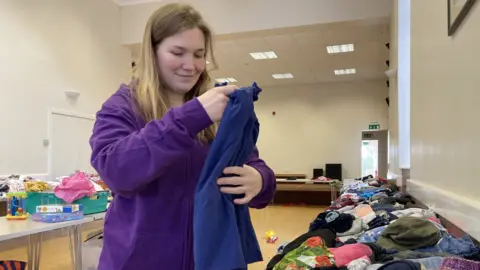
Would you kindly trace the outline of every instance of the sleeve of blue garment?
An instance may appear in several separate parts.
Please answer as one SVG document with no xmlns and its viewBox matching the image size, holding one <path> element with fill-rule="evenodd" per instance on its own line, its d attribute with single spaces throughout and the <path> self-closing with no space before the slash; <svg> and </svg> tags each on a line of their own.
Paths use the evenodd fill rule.
<svg viewBox="0 0 480 270">
<path fill-rule="evenodd" d="M 253 152 L 246 164 L 254 168 L 261 174 L 263 183 L 262 189 L 260 193 L 255 197 L 252 200 L 249 204 L 250 207 L 259 209 L 264 208 L 271 202 L 275 194 L 276 190 L 276 179 L 274 173 L 266 164 L 263 160 L 259 158 L 259 153 L 257 148 L 255 147 Z"/>
<path fill-rule="evenodd" d="M 216 181 L 221 176 L 225 168 L 231 166 L 243 166 L 248 160 L 254 151 L 259 133 L 259 124 L 254 111 L 253 103 L 261 89 L 255 85 L 237 90 L 232 93 L 223 115 L 216 135 L 213 141 L 197 185 L 195 195 L 194 220 L 194 250 L 195 270 L 246 270 L 248 264 L 263 260 L 257 239 L 250 217 L 248 205 L 237 205 L 233 203 L 234 195 L 222 193 Z M 255 158 L 250 160 L 255 164 Z"/>
</svg>

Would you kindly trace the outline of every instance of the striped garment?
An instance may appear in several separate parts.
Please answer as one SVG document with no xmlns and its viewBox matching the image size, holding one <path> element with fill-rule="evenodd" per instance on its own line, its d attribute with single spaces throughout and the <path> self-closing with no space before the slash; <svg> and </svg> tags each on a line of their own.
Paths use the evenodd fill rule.
<svg viewBox="0 0 480 270">
<path fill-rule="evenodd" d="M 7 261 L 0 261 L 0 270 L 25 270 L 28 263 L 20 261 L 9 260 Z"/>
</svg>

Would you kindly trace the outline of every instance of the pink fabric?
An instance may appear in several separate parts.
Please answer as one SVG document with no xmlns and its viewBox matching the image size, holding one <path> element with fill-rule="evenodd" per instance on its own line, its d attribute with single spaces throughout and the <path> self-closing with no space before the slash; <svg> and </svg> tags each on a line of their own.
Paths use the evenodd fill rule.
<svg viewBox="0 0 480 270">
<path fill-rule="evenodd" d="M 340 267 L 342 266 L 346 266 L 352 261 L 361 258 L 365 256 L 369 257 L 372 255 L 372 251 L 367 245 L 361 244 L 349 244 L 336 248 L 329 248 L 330 251 L 334 256 L 336 266 Z"/>
<path fill-rule="evenodd" d="M 84 197 L 93 195 L 96 191 L 93 185 L 85 173 L 81 172 L 78 172 L 73 175 L 69 177 L 63 178 L 61 184 L 55 187 L 54 192 L 57 197 L 63 199 L 66 203 L 70 204 L 76 200 Z"/>
<path fill-rule="evenodd" d="M 429 217 L 428 219 L 431 221 L 435 222 L 439 224 L 441 224 L 441 222 L 435 217 Z"/>
</svg>

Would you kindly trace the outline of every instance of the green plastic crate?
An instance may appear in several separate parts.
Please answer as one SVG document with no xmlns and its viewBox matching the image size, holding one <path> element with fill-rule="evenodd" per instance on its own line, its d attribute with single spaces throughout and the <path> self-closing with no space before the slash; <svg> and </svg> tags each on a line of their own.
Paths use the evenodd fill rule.
<svg viewBox="0 0 480 270">
<path fill-rule="evenodd" d="M 109 192 L 107 191 L 100 191 L 89 197 L 87 196 L 79 199 L 73 202 L 73 204 L 83 204 L 84 213 L 85 215 L 103 212 L 106 211 L 108 202 Z M 54 204 L 66 204 L 66 202 L 59 198 L 54 195 L 56 194 L 49 192 L 27 192 L 27 212 L 30 214 L 35 214 L 37 205 Z"/>
</svg>

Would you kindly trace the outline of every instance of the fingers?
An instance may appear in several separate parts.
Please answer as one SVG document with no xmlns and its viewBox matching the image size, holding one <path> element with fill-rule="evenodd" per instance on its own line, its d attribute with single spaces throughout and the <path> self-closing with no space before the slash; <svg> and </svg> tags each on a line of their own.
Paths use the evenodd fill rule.
<svg viewBox="0 0 480 270">
<path fill-rule="evenodd" d="M 220 190 L 222 193 L 231 194 L 245 194 L 246 190 L 245 187 L 241 186 L 237 187 L 221 187 Z"/>
<path fill-rule="evenodd" d="M 223 173 L 229 175 L 229 174 L 238 175 L 240 176 L 245 174 L 246 170 L 246 168 L 237 166 L 231 166 L 233 167 L 228 167 L 224 169 Z"/>
<path fill-rule="evenodd" d="M 226 85 L 228 86 L 223 86 L 215 88 L 218 90 L 216 91 L 218 91 L 226 95 L 227 95 L 236 90 L 237 88 L 238 90 L 238 86 L 234 85 Z"/>
<path fill-rule="evenodd" d="M 217 179 L 217 185 L 223 186 L 224 185 L 236 185 L 234 186 L 242 185 L 244 184 L 244 180 L 241 179 L 243 178 L 237 177 L 225 177 Z"/>
<path fill-rule="evenodd" d="M 252 197 L 250 195 L 246 194 L 245 193 L 245 197 L 236 199 L 234 199 L 234 203 L 239 205 L 243 205 L 249 203 L 252 199 Z"/>
<path fill-rule="evenodd" d="M 234 176 L 230 177 L 224 177 L 217 179 L 217 184 L 220 185 L 240 185 L 244 184 L 244 180 L 242 180 L 242 178 Z"/>
</svg>

